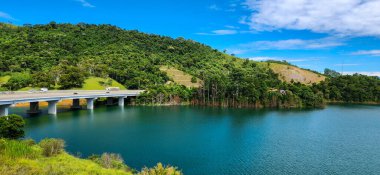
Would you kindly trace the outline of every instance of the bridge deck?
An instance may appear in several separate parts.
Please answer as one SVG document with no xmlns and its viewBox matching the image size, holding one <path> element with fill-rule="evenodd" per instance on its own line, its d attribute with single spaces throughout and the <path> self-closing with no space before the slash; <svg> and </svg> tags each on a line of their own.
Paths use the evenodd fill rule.
<svg viewBox="0 0 380 175">
<path fill-rule="evenodd" d="M 12 104 L 26 102 L 50 101 L 52 100 L 75 99 L 91 98 L 108 97 L 118 97 L 137 96 L 144 91 L 140 90 L 123 90 L 113 91 L 99 90 L 93 91 L 87 90 L 89 91 L 83 90 L 63 90 L 61 91 L 36 92 L 15 92 L 11 94 L 9 93 L 4 94 L 0 94 L 0 105 L 5 104 Z"/>
</svg>

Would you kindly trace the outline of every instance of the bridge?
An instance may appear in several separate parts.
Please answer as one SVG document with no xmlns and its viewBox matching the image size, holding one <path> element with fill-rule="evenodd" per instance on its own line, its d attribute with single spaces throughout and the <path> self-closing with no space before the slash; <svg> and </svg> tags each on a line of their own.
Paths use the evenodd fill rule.
<svg viewBox="0 0 380 175">
<path fill-rule="evenodd" d="M 134 97 L 139 95 L 144 90 L 119 90 L 115 91 L 97 90 L 62 90 L 60 91 L 55 91 L 39 92 L 41 91 L 33 92 L 26 92 L 24 91 L 0 94 L 0 117 L 8 115 L 8 109 L 13 105 L 20 103 L 30 103 L 30 108 L 27 112 L 32 114 L 40 112 L 39 107 L 39 102 L 48 102 L 48 114 L 57 114 L 57 103 L 63 100 L 72 99 L 73 101 L 71 108 L 74 109 L 81 109 L 80 103 L 79 99 L 86 99 L 87 103 L 87 109 L 91 110 L 94 109 L 94 101 L 99 98 L 107 98 L 107 105 L 113 104 L 114 99 L 118 99 L 118 106 L 124 106 L 124 100 L 128 97 Z"/>
</svg>

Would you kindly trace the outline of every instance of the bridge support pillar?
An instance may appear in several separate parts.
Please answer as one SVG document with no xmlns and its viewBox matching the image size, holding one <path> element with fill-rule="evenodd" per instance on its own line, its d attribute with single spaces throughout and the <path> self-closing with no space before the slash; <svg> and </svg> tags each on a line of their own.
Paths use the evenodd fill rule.
<svg viewBox="0 0 380 175">
<path fill-rule="evenodd" d="M 125 97 L 119 97 L 118 100 L 118 105 L 122 107 L 124 106 L 124 101 Z"/>
<path fill-rule="evenodd" d="M 39 102 L 30 102 L 30 109 L 26 112 L 29 114 L 36 114 L 40 113 L 39 106 Z"/>
<path fill-rule="evenodd" d="M 73 110 L 77 109 L 81 109 L 80 103 L 80 99 L 73 99 L 73 103 L 72 104 L 71 109 L 75 109 Z"/>
<path fill-rule="evenodd" d="M 0 105 L 0 117 L 6 116 L 10 114 L 9 113 L 8 108 L 12 105 L 7 104 L 5 105 Z"/>
<path fill-rule="evenodd" d="M 87 100 L 87 109 L 91 109 L 90 110 L 94 109 L 94 104 L 95 98 L 89 98 L 85 99 Z"/>
<path fill-rule="evenodd" d="M 112 106 L 113 104 L 113 97 L 107 97 L 107 100 L 106 105 L 108 106 Z"/>
<path fill-rule="evenodd" d="M 60 101 L 55 100 L 57 101 L 48 101 L 48 114 L 56 115 L 57 113 L 57 103 Z"/>
</svg>

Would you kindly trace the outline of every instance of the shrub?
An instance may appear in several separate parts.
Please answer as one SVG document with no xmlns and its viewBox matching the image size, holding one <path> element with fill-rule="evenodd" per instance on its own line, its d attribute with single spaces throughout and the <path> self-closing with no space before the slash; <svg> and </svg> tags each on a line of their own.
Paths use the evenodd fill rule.
<svg viewBox="0 0 380 175">
<path fill-rule="evenodd" d="M 22 140 L 22 142 L 30 146 L 32 146 L 36 144 L 36 142 L 32 139 L 24 139 L 26 140 Z"/>
<path fill-rule="evenodd" d="M 103 167 L 109 169 L 117 169 L 126 171 L 130 171 L 131 170 L 128 166 L 124 164 L 124 160 L 122 158 L 119 154 L 109 153 L 103 153 L 101 156 L 97 155 L 93 155 L 89 157 L 89 159 L 99 164 Z"/>
<path fill-rule="evenodd" d="M 32 81 L 32 79 L 29 73 L 15 73 L 15 75 L 14 73 L 5 85 L 4 83 L 4 87 L 6 87 L 11 90 L 17 90 L 30 85 Z"/>
<path fill-rule="evenodd" d="M 193 83 L 197 83 L 197 78 L 193 76 L 191 79 L 192 84 Z"/>
<path fill-rule="evenodd" d="M 25 124 L 25 123 L 24 119 L 20 116 L 12 114 L 12 115 L 0 117 L 0 138 L 14 139 L 18 139 L 24 137 L 24 133 L 25 135 L 23 128 Z"/>
<path fill-rule="evenodd" d="M 142 171 L 137 174 L 139 175 L 182 175 L 182 172 L 175 167 L 169 166 L 164 166 L 160 163 L 158 163 L 155 167 L 151 168 L 146 168 L 146 167 L 141 170 Z"/>
<path fill-rule="evenodd" d="M 60 139 L 55 139 L 51 138 L 53 139 L 46 139 L 42 140 L 39 144 L 40 146 L 43 150 L 43 154 L 48 157 L 54 156 L 59 154 L 63 152 L 65 145 L 65 144 L 64 140 Z"/>
</svg>

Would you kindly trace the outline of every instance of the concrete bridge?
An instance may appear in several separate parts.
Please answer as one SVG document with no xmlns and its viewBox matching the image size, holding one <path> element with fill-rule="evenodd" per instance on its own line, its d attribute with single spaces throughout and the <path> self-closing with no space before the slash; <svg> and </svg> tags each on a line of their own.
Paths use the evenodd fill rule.
<svg viewBox="0 0 380 175">
<path fill-rule="evenodd" d="M 0 117 L 8 115 L 8 108 L 13 105 L 19 103 L 30 103 L 30 110 L 26 111 L 29 113 L 39 113 L 39 102 L 48 102 L 48 113 L 55 115 L 57 112 L 57 103 L 63 100 L 68 99 L 72 99 L 73 101 L 72 109 L 80 109 L 81 107 L 79 101 L 81 99 L 86 99 L 87 103 L 87 109 L 94 109 L 94 101 L 98 98 L 104 97 L 107 98 L 107 104 L 113 104 L 113 100 L 117 97 L 119 106 L 124 106 L 124 100 L 128 97 L 134 97 L 138 95 L 144 91 L 140 90 L 122 90 L 114 91 L 98 90 L 94 91 L 88 90 L 61 90 L 63 91 L 33 92 L 17 92 L 4 94 L 0 94 Z"/>
</svg>

